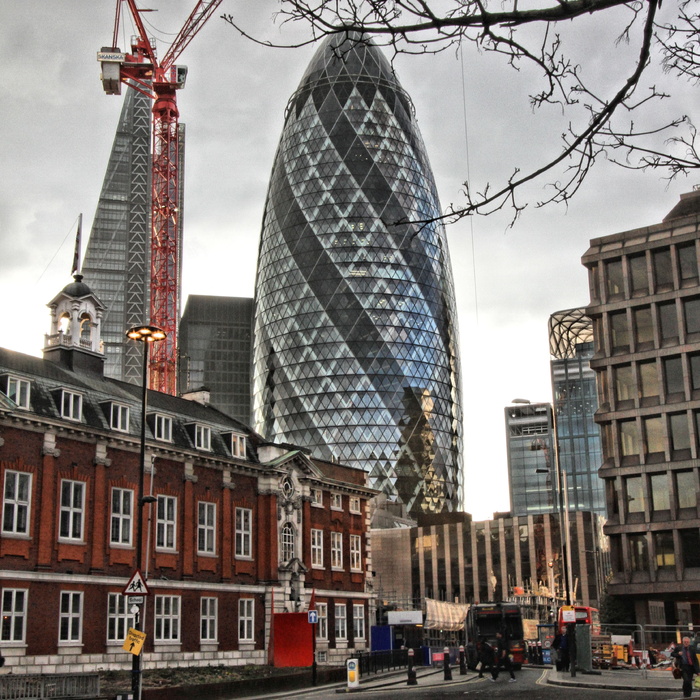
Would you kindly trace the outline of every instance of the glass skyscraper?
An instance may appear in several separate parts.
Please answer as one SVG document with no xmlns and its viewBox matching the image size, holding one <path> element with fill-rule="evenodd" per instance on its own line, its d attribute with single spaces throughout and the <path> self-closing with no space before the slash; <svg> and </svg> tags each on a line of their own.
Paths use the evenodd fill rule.
<svg viewBox="0 0 700 700">
<path fill-rule="evenodd" d="M 105 360 L 105 376 L 139 385 L 142 375 L 142 353 L 137 344 L 124 342 L 127 328 L 150 321 L 150 241 L 151 215 L 150 172 L 151 116 L 152 100 L 130 87 L 126 93 L 81 270 L 84 280 L 106 307 L 102 325 Z M 182 201 L 185 126 L 179 124 L 180 170 L 180 196 Z M 180 247 L 182 251 L 182 217 L 180 217 Z"/>
<path fill-rule="evenodd" d="M 205 387 L 210 391 L 210 403 L 223 412 L 250 426 L 251 395 L 250 388 L 253 314 L 253 299 L 249 298 L 189 295 L 180 323 L 179 372 L 179 392 L 183 393 Z"/>
<path fill-rule="evenodd" d="M 567 477 L 569 505 L 572 510 L 589 510 L 606 516 L 604 483 L 597 473 L 603 462 L 600 430 L 594 419 L 598 404 L 595 372 L 591 368 L 590 361 L 594 354 L 593 324 L 582 309 L 572 309 L 553 313 L 549 320 L 550 362 L 560 460 L 561 466 Z"/>
<path fill-rule="evenodd" d="M 515 517 L 557 512 L 558 508 L 558 500 L 556 486 L 556 459 L 553 442 L 553 427 L 551 403 L 519 403 L 505 408 L 505 415 L 511 512 Z"/>
<path fill-rule="evenodd" d="M 380 50 L 367 39 L 330 37 L 319 47 L 287 107 L 285 124 L 272 170 L 261 235 L 256 288 L 253 413 L 255 428 L 267 438 L 310 447 L 317 455 L 366 469 L 372 486 L 404 502 L 411 513 L 454 511 L 461 505 L 462 423 L 458 336 L 452 275 L 444 227 L 433 219 L 440 215 L 438 196 L 412 104 Z"/>
</svg>

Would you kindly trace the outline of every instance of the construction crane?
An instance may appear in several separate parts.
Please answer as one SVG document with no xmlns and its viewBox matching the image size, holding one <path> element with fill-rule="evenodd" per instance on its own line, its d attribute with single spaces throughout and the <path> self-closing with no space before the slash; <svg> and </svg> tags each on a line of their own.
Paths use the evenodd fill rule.
<svg viewBox="0 0 700 700">
<path fill-rule="evenodd" d="M 148 36 L 140 13 L 153 11 L 137 8 L 135 0 L 117 0 L 112 45 L 98 51 L 103 87 L 107 94 L 121 94 L 122 82 L 155 100 L 152 111 L 151 251 L 150 324 L 162 328 L 168 334 L 165 340 L 153 345 L 149 367 L 149 385 L 151 389 L 174 395 L 177 390 L 177 369 L 180 273 L 178 230 L 181 209 L 180 200 L 177 90 L 184 87 L 188 68 L 174 63 L 223 0 L 199 0 L 163 59 L 158 61 L 154 43 Z M 122 2 L 127 4 L 137 30 L 131 41 L 131 53 L 123 53 L 117 46 Z"/>
</svg>

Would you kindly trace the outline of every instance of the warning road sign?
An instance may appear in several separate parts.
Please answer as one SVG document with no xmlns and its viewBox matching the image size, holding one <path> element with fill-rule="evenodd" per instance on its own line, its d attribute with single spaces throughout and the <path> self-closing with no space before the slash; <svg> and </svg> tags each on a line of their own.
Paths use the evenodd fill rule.
<svg viewBox="0 0 700 700">
<path fill-rule="evenodd" d="M 129 627 L 126 640 L 123 645 L 123 649 L 137 656 L 141 653 L 147 634 Z"/>
<path fill-rule="evenodd" d="M 128 596 L 140 596 L 147 595 L 149 592 L 145 581 L 140 571 L 136 570 L 130 579 L 127 585 L 123 591 L 123 595 Z"/>
</svg>

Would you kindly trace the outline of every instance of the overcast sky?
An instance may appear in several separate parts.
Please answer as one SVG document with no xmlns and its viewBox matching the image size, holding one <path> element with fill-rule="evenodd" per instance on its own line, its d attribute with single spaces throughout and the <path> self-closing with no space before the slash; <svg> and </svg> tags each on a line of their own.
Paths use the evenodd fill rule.
<svg viewBox="0 0 700 700">
<path fill-rule="evenodd" d="M 69 282 L 78 213 L 84 213 L 84 246 L 89 234 L 123 98 L 103 94 L 95 52 L 111 43 L 116 0 L 6 0 L 0 3 L 0 63 L 3 67 L 0 154 L 0 302 L 5 320 L 0 326 L 0 346 L 39 356 L 50 323 L 46 303 Z M 550 313 L 588 303 L 587 276 L 579 261 L 591 238 L 658 222 L 697 181 L 684 179 L 668 185 L 657 173 L 628 172 L 602 162 L 569 207 L 529 208 L 512 229 L 507 229 L 508 215 L 470 218 L 448 228 L 459 313 L 465 424 L 465 509 L 479 519 L 509 508 L 503 410 L 515 397 L 551 401 L 547 325 Z M 177 61 L 189 66 L 187 87 L 177 95 L 182 120 L 187 126 L 183 301 L 187 294 L 253 296 L 257 248 L 266 189 L 288 98 L 296 88 L 314 49 L 278 50 L 253 45 L 215 16 Z M 466 47 L 462 57 L 451 51 L 437 57 L 403 57 L 395 63 L 399 80 L 412 98 L 431 161 L 443 207 L 460 201 L 460 186 L 468 177 L 478 186 L 508 175 L 515 166 L 525 169 L 557 151 L 556 137 L 566 129 L 567 119 L 554 109 L 534 115 L 529 108 L 530 73 L 514 73 L 495 59 Z M 624 74 L 636 46 L 606 51 L 614 31 L 608 18 L 603 32 L 589 19 L 576 26 L 578 48 L 591 80 L 605 81 Z M 273 23 L 274 0 L 224 0 L 220 11 L 238 15 L 245 26 L 263 38 L 282 41 L 291 38 L 289 29 Z M 168 8 L 144 16 L 164 42 L 178 31 L 195 0 L 151 0 L 142 6 Z M 691 110 L 697 98 L 688 84 L 668 83 L 677 92 L 662 107 L 681 112 Z M 545 196 L 541 182 L 529 190 L 534 199 Z M 119 42 L 126 49 L 130 29 Z"/>
</svg>

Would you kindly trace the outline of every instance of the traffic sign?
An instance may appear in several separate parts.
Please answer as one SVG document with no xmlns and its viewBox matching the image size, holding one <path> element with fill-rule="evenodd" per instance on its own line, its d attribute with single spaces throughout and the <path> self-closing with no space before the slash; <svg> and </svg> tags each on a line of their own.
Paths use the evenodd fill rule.
<svg viewBox="0 0 700 700">
<path fill-rule="evenodd" d="M 317 624 L 318 622 L 318 614 L 316 610 L 309 610 L 308 613 L 308 623 L 311 624 Z"/>
<path fill-rule="evenodd" d="M 136 570 L 130 579 L 123 591 L 123 595 L 128 596 L 143 596 L 149 593 L 145 580 L 139 570 Z"/>
<path fill-rule="evenodd" d="M 123 649 L 137 656 L 141 653 L 147 634 L 129 627 L 126 640 L 123 645 Z"/>
</svg>

